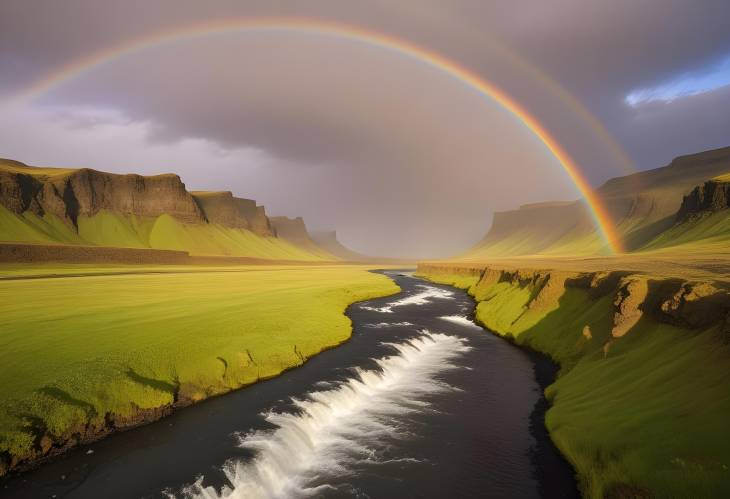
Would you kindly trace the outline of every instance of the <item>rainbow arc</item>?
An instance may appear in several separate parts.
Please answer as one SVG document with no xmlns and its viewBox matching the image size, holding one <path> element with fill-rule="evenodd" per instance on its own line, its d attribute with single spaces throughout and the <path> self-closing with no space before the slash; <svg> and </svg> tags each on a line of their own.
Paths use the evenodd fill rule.
<svg viewBox="0 0 730 499">
<path fill-rule="evenodd" d="M 392 51 L 447 74 L 482 96 L 496 102 L 506 109 L 540 139 L 547 149 L 557 160 L 585 199 L 598 228 L 611 251 L 618 253 L 623 252 L 621 240 L 610 214 L 587 180 L 574 160 L 549 131 L 525 108 L 501 88 L 459 64 L 435 52 L 415 45 L 405 40 L 381 33 L 343 24 L 293 18 L 251 18 L 180 27 L 156 33 L 146 37 L 125 42 L 73 62 L 31 85 L 14 100 L 20 102 L 30 102 L 57 86 L 99 66 L 150 47 L 185 39 L 192 39 L 219 33 L 242 31 L 278 31 L 309 33 L 336 37 L 359 42 L 378 48 Z"/>
</svg>

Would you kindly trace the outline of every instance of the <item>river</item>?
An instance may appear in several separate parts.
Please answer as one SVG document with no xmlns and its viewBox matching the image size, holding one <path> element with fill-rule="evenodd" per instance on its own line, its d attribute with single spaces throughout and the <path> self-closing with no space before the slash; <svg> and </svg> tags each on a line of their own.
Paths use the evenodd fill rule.
<svg viewBox="0 0 730 499">
<path fill-rule="evenodd" d="M 398 295 L 355 304 L 347 310 L 355 328 L 351 340 L 278 377 L 184 409 L 156 423 L 119 434 L 71 452 L 61 458 L 5 483 L 1 497 L 138 498 L 241 498 L 274 497 L 439 498 L 454 497 L 503 498 L 578 497 L 572 470 L 554 448 L 542 423 L 546 406 L 541 387 L 554 376 L 554 368 L 546 359 L 524 351 L 473 324 L 474 301 L 463 291 L 421 280 L 406 272 L 386 271 L 404 290 Z"/>
</svg>

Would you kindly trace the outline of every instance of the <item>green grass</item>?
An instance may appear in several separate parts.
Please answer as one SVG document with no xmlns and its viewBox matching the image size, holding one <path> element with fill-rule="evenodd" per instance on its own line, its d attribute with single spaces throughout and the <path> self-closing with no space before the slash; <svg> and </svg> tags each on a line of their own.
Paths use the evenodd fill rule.
<svg viewBox="0 0 730 499">
<path fill-rule="evenodd" d="M 84 425 L 101 425 L 107 412 L 123 417 L 133 415 L 137 408 L 157 408 L 172 403 L 175 396 L 195 401 L 275 375 L 324 349 L 346 340 L 351 333 L 350 321 L 342 313 L 352 302 L 397 292 L 397 286 L 385 276 L 372 274 L 362 267 L 289 267 L 189 268 L 180 273 L 163 266 L 161 274 L 93 275 L 128 271 L 136 267 L 46 266 L 39 268 L 14 265 L 4 272 L 7 276 L 85 273 L 89 276 L 0 281 L 0 429 L 0 450 L 22 457 L 33 453 L 35 439 L 43 432 L 58 436 Z M 143 267 L 140 272 L 156 271 L 154 267 Z"/>
<path fill-rule="evenodd" d="M 726 210 L 714 213 L 709 213 L 695 220 L 688 221 L 674 226 L 663 232 L 643 247 L 641 251 L 647 251 L 668 249 L 692 253 L 727 253 L 730 241 L 730 218 Z"/>
<path fill-rule="evenodd" d="M 231 228 L 215 224 L 184 224 L 168 215 L 152 218 L 129 216 L 103 211 L 91 217 L 79 217 L 77 230 L 54 215 L 37 216 L 30 211 L 18 216 L 0 205 L 0 234 L 4 241 L 24 242 L 44 244 L 76 244 L 121 247 L 162 249 L 186 251 L 193 255 L 215 255 L 252 257 L 279 260 L 318 261 L 338 259 L 322 251 L 313 252 L 279 238 L 259 236 L 248 230 Z"/>
<path fill-rule="evenodd" d="M 545 391 L 552 405 L 546 415 L 546 424 L 553 440 L 577 471 L 583 496 L 591 498 L 616 497 L 650 497 L 675 498 L 730 497 L 730 422 L 730 348 L 722 342 L 719 326 L 702 331 L 692 331 L 657 322 L 646 316 L 624 337 L 614 342 L 605 356 L 602 348 L 610 337 L 613 313 L 613 294 L 592 298 L 586 290 L 558 285 L 551 289 L 549 299 L 533 306 L 534 290 L 507 282 L 498 282 L 475 286 L 471 278 L 461 280 L 478 301 L 477 319 L 494 332 L 549 355 L 562 365 L 558 380 Z M 438 282 L 459 282 L 458 276 L 435 275 Z M 590 326 L 591 338 L 584 337 L 583 330 L 586 325 Z"/>
</svg>

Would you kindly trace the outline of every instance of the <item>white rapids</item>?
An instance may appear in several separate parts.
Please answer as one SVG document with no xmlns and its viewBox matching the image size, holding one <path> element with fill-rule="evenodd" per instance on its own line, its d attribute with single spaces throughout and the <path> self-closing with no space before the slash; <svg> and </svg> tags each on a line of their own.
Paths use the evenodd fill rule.
<svg viewBox="0 0 730 499">
<path fill-rule="evenodd" d="M 428 410 L 427 396 L 454 389 L 438 379 L 439 373 L 459 367 L 452 362 L 469 349 L 464 338 L 442 334 L 425 332 L 420 336 L 404 343 L 390 344 L 396 353 L 377 360 L 377 369 L 367 370 L 356 368 L 353 376 L 329 389 L 311 392 L 303 399 L 293 400 L 299 411 L 283 413 L 269 412 L 264 418 L 275 426 L 274 430 L 256 431 L 240 436 L 240 446 L 254 451 L 254 456 L 250 461 L 231 460 L 223 467 L 229 484 L 220 490 L 204 485 L 202 477 L 182 490 L 181 496 L 190 499 L 313 497 L 332 487 L 325 482 L 328 476 L 342 477 L 353 471 L 352 466 L 361 463 L 379 463 L 379 455 L 387 449 L 389 440 L 412 437 L 403 427 L 402 416 Z M 401 456 L 403 462 L 409 461 L 408 456 Z"/>
<path fill-rule="evenodd" d="M 393 323 L 383 322 L 372 324 L 367 324 L 362 327 L 373 329 L 380 329 L 388 327 L 407 327 L 412 326 L 415 324 L 405 321 L 400 322 L 395 322 Z"/>
<path fill-rule="evenodd" d="M 439 317 L 440 319 L 472 328 L 481 329 L 481 327 L 465 316 L 457 315 L 450 315 L 448 316 L 443 316 Z"/>
<path fill-rule="evenodd" d="M 362 309 L 385 313 L 393 313 L 393 308 L 411 305 L 424 305 L 429 303 L 435 299 L 452 299 L 454 296 L 454 292 L 449 290 L 434 287 L 427 285 L 417 285 L 417 287 L 425 289 L 423 291 L 390 303 L 382 307 L 361 306 Z"/>
</svg>

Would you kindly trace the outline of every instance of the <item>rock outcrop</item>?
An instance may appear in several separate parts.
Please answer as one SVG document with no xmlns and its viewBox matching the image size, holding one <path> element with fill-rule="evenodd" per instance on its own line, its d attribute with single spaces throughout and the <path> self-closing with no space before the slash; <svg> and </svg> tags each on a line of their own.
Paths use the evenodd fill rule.
<svg viewBox="0 0 730 499">
<path fill-rule="evenodd" d="M 611 332 L 612 338 L 618 338 L 622 337 L 626 334 L 636 325 L 643 315 L 643 305 L 647 297 L 648 291 L 648 284 L 645 278 L 632 276 L 624 279 L 620 283 L 613 303 L 614 307 L 613 326 Z"/>
<path fill-rule="evenodd" d="M 192 196 L 198 204 L 208 222 L 234 228 L 246 229 L 263 236 L 273 236 L 274 232 L 262 206 L 257 206 L 256 202 L 252 200 L 234 197 L 230 191 L 211 192 L 205 191 L 192 191 Z"/>
<path fill-rule="evenodd" d="M 274 229 L 276 236 L 286 240 L 301 248 L 305 249 L 316 254 L 327 255 L 333 260 L 337 260 L 338 258 L 330 254 L 319 246 L 311 237 L 309 233 L 302 217 L 292 218 L 280 216 L 269 218 Z"/>
<path fill-rule="evenodd" d="M 688 194 L 684 196 L 681 206 L 677 214 L 676 222 L 680 223 L 695 219 L 704 215 L 724 210 L 730 208 L 730 181 L 716 179 L 712 179 L 696 187 Z"/>
</svg>

